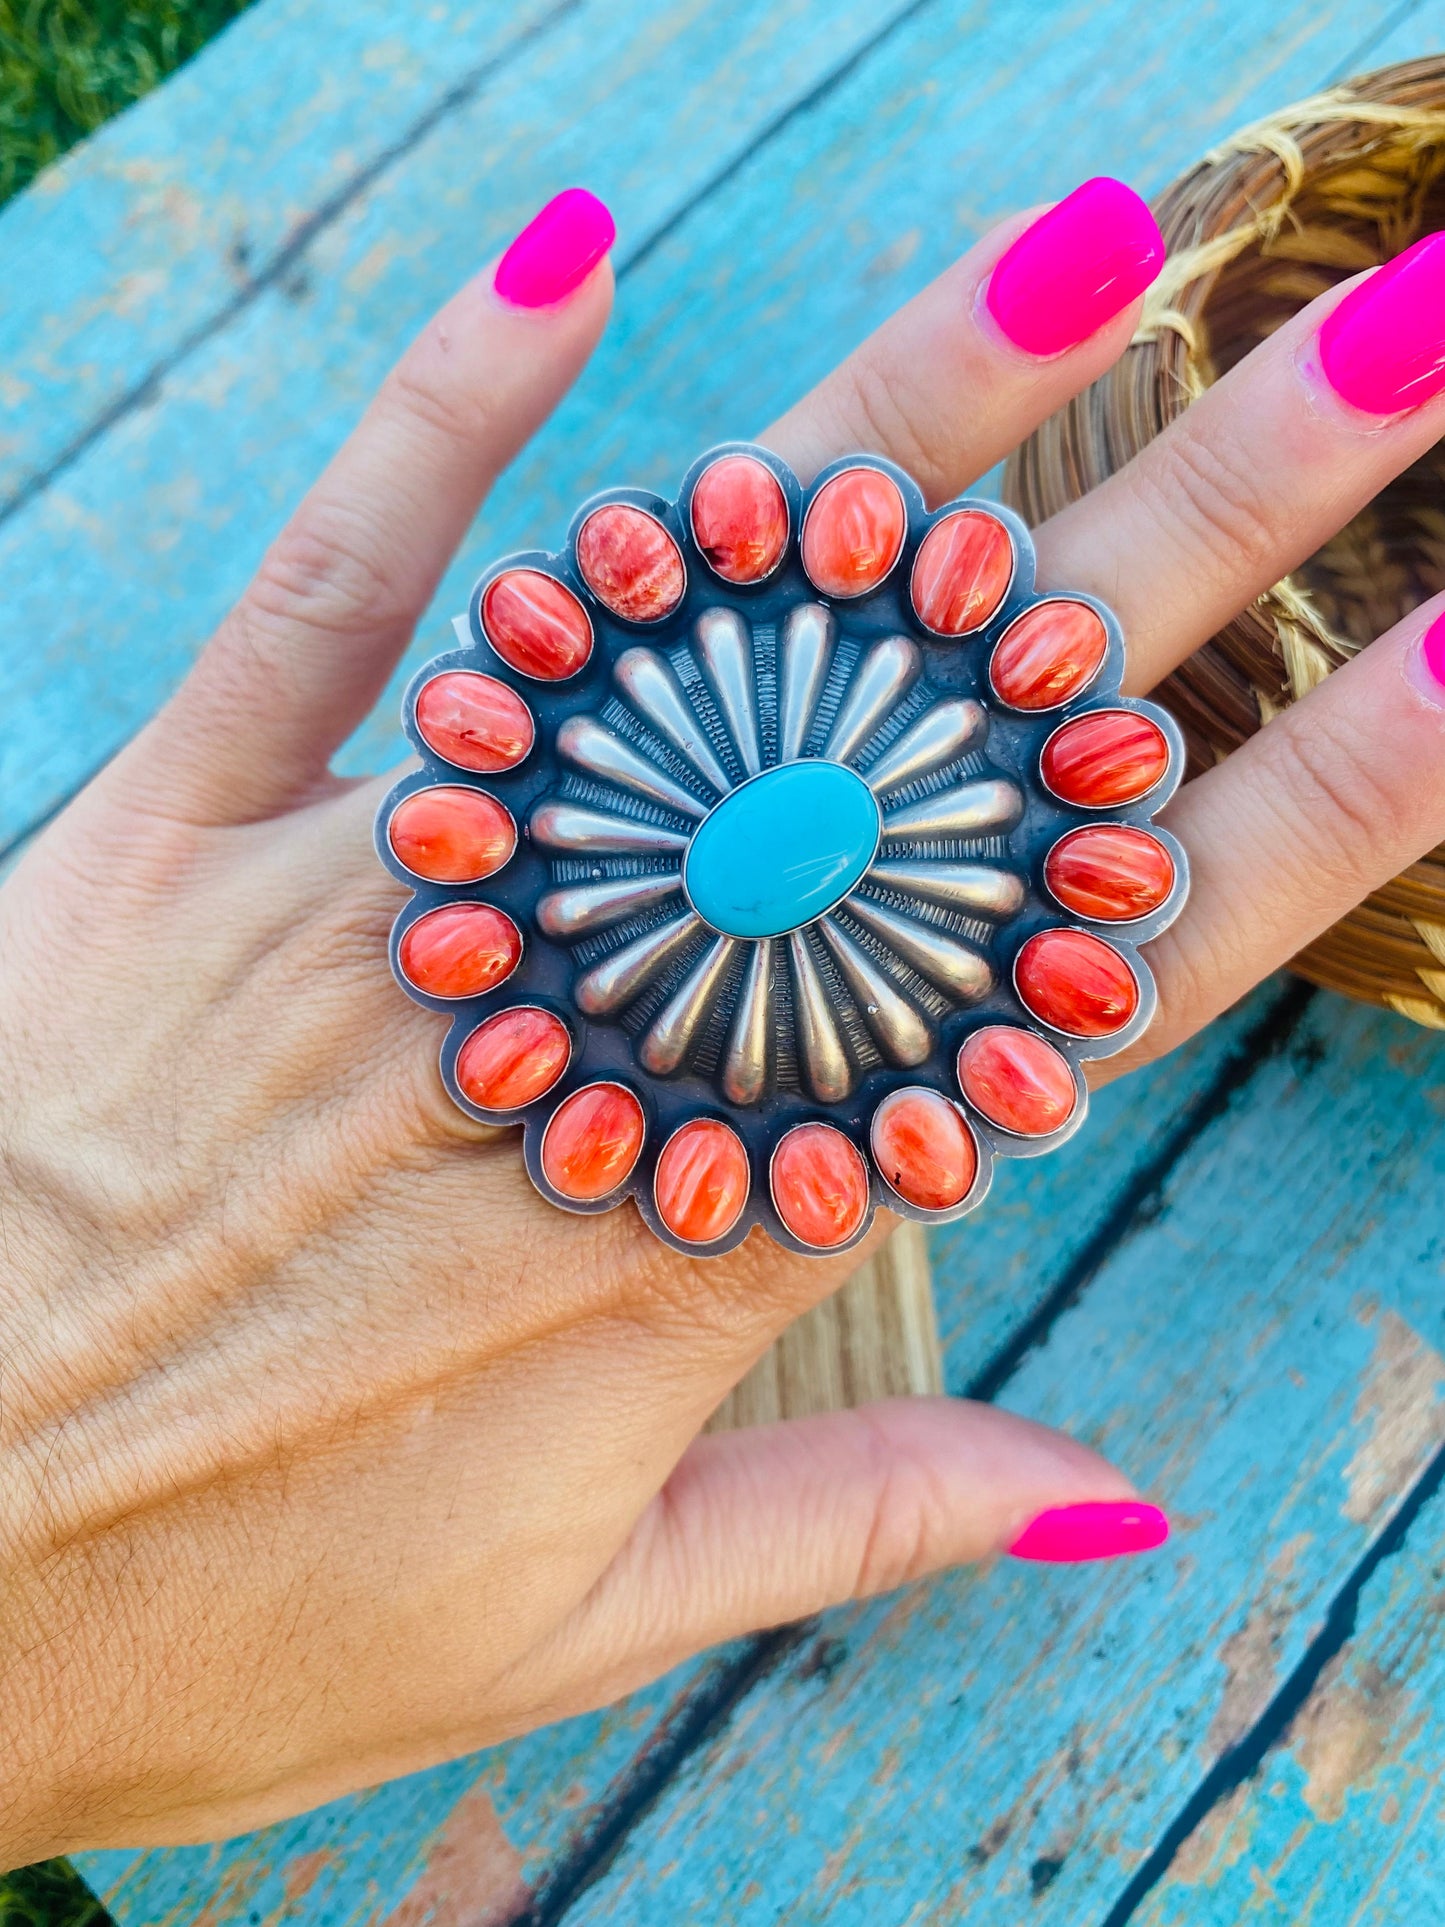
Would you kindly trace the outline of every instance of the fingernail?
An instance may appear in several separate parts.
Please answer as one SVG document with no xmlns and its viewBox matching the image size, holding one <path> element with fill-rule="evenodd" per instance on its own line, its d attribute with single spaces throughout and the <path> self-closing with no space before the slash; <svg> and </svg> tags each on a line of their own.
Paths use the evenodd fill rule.
<svg viewBox="0 0 1445 1927">
<path fill-rule="evenodd" d="M 1071 1563 L 1144 1552 L 1161 1544 L 1170 1536 L 1167 1516 L 1154 1505 L 1132 1501 L 1081 1503 L 1048 1509 L 1029 1522 L 1006 1550 L 1015 1558 L 1042 1562 Z"/>
<path fill-rule="evenodd" d="M 498 264 L 494 278 L 495 293 L 508 304 L 528 310 L 558 304 L 579 287 L 610 248 L 615 237 L 615 225 L 606 204 L 584 188 L 568 188 L 547 203 L 511 243 Z"/>
<path fill-rule="evenodd" d="M 1445 706 L 1445 614 L 1436 618 L 1421 638 L 1418 647 L 1419 674 L 1414 679 L 1421 693 L 1434 705 Z"/>
<path fill-rule="evenodd" d="M 1356 408 L 1380 416 L 1420 406 L 1445 387 L 1445 232 L 1429 235 L 1391 260 L 1345 296 L 1323 321 L 1318 338 L 1320 367 L 1334 392 Z"/>
<path fill-rule="evenodd" d="M 1146 203 L 1123 182 L 1099 176 L 1082 184 L 1023 233 L 996 264 L 987 286 L 986 303 L 994 320 L 1014 345 L 1035 356 L 1053 356 L 1084 341 L 1143 292 L 1157 277 L 1165 257 L 1164 241 Z"/>
</svg>

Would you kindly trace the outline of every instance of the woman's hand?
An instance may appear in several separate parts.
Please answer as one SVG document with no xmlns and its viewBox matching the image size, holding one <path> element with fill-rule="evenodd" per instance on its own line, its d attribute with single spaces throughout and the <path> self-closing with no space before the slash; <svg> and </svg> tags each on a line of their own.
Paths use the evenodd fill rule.
<svg viewBox="0 0 1445 1927">
<path fill-rule="evenodd" d="M 548 209 L 502 264 L 463 290 L 413 345 L 169 706 L 45 833 L 0 895 L 0 1156 L 0 1724 L 11 1756 L 0 1794 L 0 1862 L 86 1845 L 172 1841 L 231 1833 L 619 1695 L 703 1645 L 1007 1546 L 1042 1512 L 1131 1496 L 1127 1482 L 1087 1451 L 1002 1412 L 946 1400 L 903 1402 L 735 1435 L 695 1437 L 708 1414 L 786 1324 L 840 1282 L 848 1264 L 792 1259 L 755 1234 L 728 1259 L 688 1263 L 651 1238 L 632 1209 L 575 1219 L 539 1203 L 508 1134 L 479 1130 L 449 1104 L 436 1069 L 441 1026 L 394 989 L 384 955 L 400 892 L 374 861 L 369 827 L 385 782 L 340 782 L 328 759 L 375 701 L 487 487 L 573 380 L 607 319 L 609 222 L 585 197 Z M 1166 817 L 1194 860 L 1191 907 L 1151 951 L 1162 1011 L 1133 1060 L 1172 1047 L 1445 833 L 1445 672 L 1422 611 L 1178 797 Z M 1107 597 L 1131 640 L 1129 686 L 1143 692 L 1445 432 L 1439 403 L 1379 419 L 1339 399 L 1314 344 L 1333 295 L 1263 346 L 1113 481 L 1039 531 L 1040 579 Z M 957 493 L 1124 349 L 1149 255 L 1133 199 L 1095 188 L 991 234 L 763 437 L 804 474 L 856 446 L 893 456 L 938 500 Z M 1376 334 L 1385 361 L 1407 328 L 1396 313 Z"/>
</svg>

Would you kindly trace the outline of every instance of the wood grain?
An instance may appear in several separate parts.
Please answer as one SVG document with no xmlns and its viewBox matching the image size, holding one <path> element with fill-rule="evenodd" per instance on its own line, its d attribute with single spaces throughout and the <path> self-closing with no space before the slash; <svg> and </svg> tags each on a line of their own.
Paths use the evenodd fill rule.
<svg viewBox="0 0 1445 1927">
<path fill-rule="evenodd" d="M 1175 1541 L 1145 1562 L 1043 1571 L 1005 1561 L 823 1620 L 826 1666 L 811 1643 L 788 1654 L 628 1835 L 615 1861 L 567 1914 L 569 1927 L 622 1920 L 648 1927 L 694 1911 L 745 1918 L 750 1905 L 781 1926 L 1022 1920 L 1057 1927 L 1098 1920 L 1217 1758 L 1244 1736 L 1316 1635 L 1334 1598 L 1445 1440 L 1445 1363 L 1437 1347 L 1445 1273 L 1445 1054 L 1437 1038 L 1321 994 L 1290 1049 L 1261 1066 L 1243 1104 L 1222 1114 L 1180 1160 L 1153 1213 L 1138 1220 L 1005 1389 L 1008 1406 L 1091 1441 L 1117 1458 L 1175 1519 Z M 1266 1120 L 1277 1152 L 1260 1155 Z"/>
<path fill-rule="evenodd" d="M 1237 122 L 1319 84 L 1378 30 L 1415 30 L 1385 3 L 1159 9 L 1149 0 L 874 7 L 841 4 L 437 7 L 432 28 L 387 6 L 264 0 L 194 73 L 196 101 L 165 88 L 0 220 L 0 263 L 25 300 L 23 389 L 0 389 L 11 486 L 84 444 L 0 530 L 3 833 L 22 836 L 159 702 L 410 329 L 551 189 L 579 175 L 610 196 L 621 215 L 622 292 L 614 330 L 577 391 L 508 478 L 445 586 L 414 654 L 430 653 L 480 561 L 500 548 L 558 537 L 573 502 L 602 480 L 671 484 L 708 439 L 756 429 L 999 213 L 1107 169 L 1152 187 Z M 525 1895 L 587 1880 L 598 1830 L 621 1830 L 613 1868 L 567 1906 L 567 1920 L 1087 1920 L 1100 1919 L 1194 1787 L 1308 1648 L 1346 1577 L 1377 1543 L 1440 1436 L 1432 1364 L 1438 1326 L 1445 1058 L 1395 1024 L 1320 1000 L 1300 1032 L 1269 990 L 1177 1061 L 1104 1096 L 1087 1131 L 1055 1159 L 1004 1172 L 985 1213 L 933 1242 L 948 1385 L 983 1384 L 1098 1443 L 1173 1507 L 1176 1546 L 1150 1565 L 1046 1575 L 999 1566 L 830 1620 L 822 1635 L 749 1680 L 747 1653 L 711 1656 L 619 1707 L 216 1848 L 84 1858 L 124 1927 L 196 1921 L 433 1922 L 516 1915 Z M 231 310 L 224 238 L 237 208 L 267 263 L 369 165 L 377 170 Z M 176 132 L 223 94 L 239 129 L 235 167 L 222 129 L 187 147 L 186 216 L 167 226 L 164 169 Z M 449 33 L 494 70 L 448 107 Z M 354 745 L 351 766 L 373 766 L 396 745 L 393 704 Z M 722 1702 L 738 1702 L 706 1748 L 682 1744 L 689 1708 Z M 164 378 L 108 425 L 105 412 L 155 365 Z M 1235 1831 L 1238 1893 L 1265 1848 Z M 1410 1849 L 1438 1853 L 1438 1819 L 1424 1809 Z"/>
</svg>

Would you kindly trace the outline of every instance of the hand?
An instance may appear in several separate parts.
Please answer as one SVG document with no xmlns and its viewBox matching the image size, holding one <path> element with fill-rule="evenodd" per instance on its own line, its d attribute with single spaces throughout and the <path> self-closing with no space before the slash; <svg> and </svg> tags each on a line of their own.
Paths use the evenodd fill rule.
<svg viewBox="0 0 1445 1927">
<path fill-rule="evenodd" d="M 709 1643 L 1010 1545 L 1031 1519 L 1077 1502 L 1127 1500 L 1128 1482 L 1088 1452 L 1006 1413 L 947 1400 L 900 1402 L 744 1434 L 696 1437 L 711 1410 L 786 1324 L 840 1282 L 847 1264 L 788 1258 L 756 1234 L 727 1260 L 680 1260 L 645 1232 L 632 1209 L 574 1219 L 537 1201 L 509 1133 L 481 1131 L 451 1107 L 436 1071 L 439 1026 L 391 984 L 384 949 L 400 894 L 371 854 L 371 817 L 388 780 L 346 783 L 328 773 L 329 757 L 373 704 L 487 487 L 573 380 L 604 325 L 611 294 L 604 224 L 583 209 L 571 228 L 554 216 L 456 297 L 412 346 L 170 704 L 39 839 L 0 896 L 0 1147 L 5 1165 L 0 1341 L 0 1724 L 11 1755 L 0 1796 L 0 1860 L 230 1833 L 615 1697 Z M 1162 1009 L 1135 1062 L 1186 1037 L 1445 832 L 1445 691 L 1416 615 L 1178 797 L 1166 818 L 1194 859 L 1192 905 L 1151 953 Z M 1334 294 L 1259 349 L 1122 473 L 1039 532 L 1040 580 L 1104 595 L 1130 636 L 1130 687 L 1146 691 L 1250 598 L 1305 556 L 1445 430 L 1441 404 L 1371 418 L 1333 393 L 1313 344 Z M 939 501 L 957 493 L 1124 349 L 1137 317 L 1140 261 L 1090 306 L 1069 290 L 1138 214 L 1118 195 L 1101 236 L 1096 192 L 994 232 L 763 436 L 803 474 L 855 446 L 893 456 Z"/>
</svg>

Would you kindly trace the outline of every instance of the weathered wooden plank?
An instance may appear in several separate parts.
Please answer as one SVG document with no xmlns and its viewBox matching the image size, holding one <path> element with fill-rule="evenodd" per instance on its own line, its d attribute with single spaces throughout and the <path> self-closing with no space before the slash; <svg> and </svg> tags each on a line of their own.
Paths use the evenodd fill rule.
<svg viewBox="0 0 1445 1927">
<path fill-rule="evenodd" d="M 1332 81 L 1353 73 L 1438 53 L 1445 41 L 1445 7 L 1437 0 L 1414 0 L 1413 6 L 1407 2 L 1382 24 L 1380 30 L 1368 36 L 1346 66 L 1340 66 L 1329 76 Z"/>
<path fill-rule="evenodd" d="M 1445 1438 L 1445 1362 L 1436 1349 L 1445 1266 L 1439 1203 L 1445 1184 L 1445 1047 L 1387 1017 L 1320 997 L 1294 1050 L 1261 1067 L 1248 1105 L 1221 1117 L 1181 1161 L 1152 1220 L 1139 1225 L 1007 1388 L 1007 1404 L 1100 1444 L 1171 1509 L 1175 1542 L 1145 1563 L 1043 1572 L 1003 1562 L 824 1622 L 830 1664 L 808 1651 L 781 1667 L 665 1794 L 568 1921 L 647 1923 L 758 1910 L 782 1924 L 1028 1919 L 1046 1927 L 1100 1917 L 1214 1759 L 1246 1731 L 1316 1632 L 1332 1598 Z"/>
<path fill-rule="evenodd" d="M 724 8 L 703 0 L 641 0 L 621 12 L 607 0 L 570 0 L 550 28 L 435 121 L 220 330 L 174 360 L 146 405 L 128 411 L 0 529 L 0 698 L 8 718 L 0 753 L 0 844 L 22 834 L 100 764 L 160 701 L 239 588 L 287 510 L 346 432 L 390 362 L 425 316 L 562 184 L 583 177 L 607 196 L 632 247 L 664 225 L 778 115 L 888 20 L 866 0 L 744 0 Z M 325 19 L 294 36 L 297 67 L 327 97 Z M 6 243 L 0 226 L 0 272 L 8 284 L 61 277 Z M 364 67 L 389 72 L 395 26 L 373 16 Z M 105 218 L 78 192 L 66 225 L 79 252 Z M 140 141 L 150 101 L 92 144 Z M 306 182 L 315 195 L 331 178 L 319 164 Z M 105 312 L 131 298 L 124 275 Z M 55 399 L 28 394 L 27 418 Z M 314 138 L 327 145 L 327 121 L 313 116 Z"/>
<path fill-rule="evenodd" d="M 999 8 L 968 40 L 950 15 L 883 86 L 870 60 L 819 156 L 809 116 L 802 116 L 627 279 L 622 324 L 606 358 L 548 437 L 549 454 L 511 479 L 486 530 L 487 543 L 533 537 L 543 517 L 558 526 L 574 496 L 615 469 L 622 445 L 639 456 L 629 472 L 667 481 L 704 437 L 755 426 L 800 380 L 917 284 L 1002 204 L 1046 193 L 1099 164 L 1124 169 L 1160 125 L 1178 146 L 1154 160 L 1162 174 L 1229 122 L 1319 78 L 1308 64 L 1343 44 L 1363 18 L 1289 11 L 1262 50 L 1263 78 L 1253 97 L 1242 79 L 1262 54 L 1240 33 L 1237 66 L 1219 76 L 1230 36 L 1214 17 L 1209 67 L 1220 93 L 1180 104 L 1199 74 L 1201 41 L 1137 32 L 1147 8 L 1105 7 L 1097 31 L 1062 14 Z M 206 537 L 205 567 L 227 566 L 226 540 L 243 549 L 238 577 L 285 499 L 371 380 L 347 355 L 376 368 L 392 346 L 378 346 L 408 292 L 394 281 L 387 300 L 314 320 L 309 297 L 291 311 L 280 305 L 206 372 L 211 384 L 232 381 L 232 408 L 198 406 L 196 389 L 179 391 L 193 415 L 168 452 L 205 485 L 165 523 L 173 544 L 197 534 L 214 515 L 223 533 Z M 461 1841 L 497 1844 L 464 1792 L 478 1781 L 477 1762 L 367 1797 L 362 1814 L 337 1808 L 263 1851 L 289 1857 L 264 1877 L 278 1907 L 287 1881 L 316 1880 L 303 1912 L 313 1920 L 386 1914 L 392 1896 L 432 1894 Z M 668 1698 L 663 1691 L 602 1720 L 566 1728 L 560 1755 L 548 1752 L 558 1736 L 537 1736 L 482 1762 L 481 1780 L 494 1789 L 526 1879 L 568 1839 L 567 1816 L 629 1762 Z M 190 1919 L 211 1897 L 246 1885 L 243 1849 L 172 1858 L 169 1906 L 140 1878 L 115 1898 L 125 1920 Z M 1110 37 L 1168 80 L 1155 94 L 1153 76 L 1103 124 L 1089 63 L 1109 65 Z M 137 617 L 89 667 L 103 676 L 117 658 L 129 674 L 149 675 L 147 621 Z M 238 506 L 223 487 L 239 449 L 286 471 Z M 333 259 L 351 271 L 400 219 L 398 200 Z M 268 404 L 291 425 L 310 421 L 318 444 L 297 456 L 265 431 Z M 1078 1251 L 1073 1215 L 1041 1193 L 1046 1234 Z M 970 1344 L 960 1383 L 1012 1327 L 1002 1293 L 990 1338 Z M 767 320 L 768 354 L 739 354 L 733 346 L 748 313 Z M 124 508 L 125 483 L 80 497 L 86 515 Z M 156 696 L 188 652 L 173 624 L 162 638 L 172 655 L 154 678 Z M 179 604 L 182 619 L 211 595 L 199 560 Z M 615 422 L 616 394 L 641 395 L 642 373 L 656 367 L 661 383 Z M 1019 1271 L 1035 1221 L 1018 1214 L 1008 1261 Z M 152 487 L 167 471 L 164 447 L 128 470 Z M 1125 1093 L 1113 1094 L 1120 1139 L 1133 1136 Z M 306 353 L 287 360 L 286 323 L 306 333 Z M 448 608 L 481 551 L 475 548 L 440 604 Z M 501 1847 L 486 1865 L 501 1869 L 499 1893 L 515 1874 Z M 1105 1225 L 1108 1211 L 1088 1192 L 1081 1207 Z M 315 352 L 331 328 L 338 340 L 333 362 Z M 275 394 L 268 399 L 256 372 L 271 363 Z M 988 166 L 992 199 L 977 199 L 977 180 Z M 1008 1207 L 1001 1192 L 980 1226 Z M 1044 36 L 1065 42 L 1064 65 Z M 252 1888 L 251 1910 L 273 1905 Z M 374 757 L 381 734 L 360 751 Z"/>
<path fill-rule="evenodd" d="M 793 46 L 857 45 L 870 10 L 859 4 L 668 8 L 663 0 L 629 10 L 624 31 L 603 0 L 590 0 L 431 132 L 315 239 L 284 284 L 270 287 L 170 373 L 155 407 L 131 413 L 0 531 L 0 575 L 14 586 L 0 615 L 0 696 L 9 724 L 0 753 L 0 841 L 21 833 L 115 748 L 172 686 L 302 488 L 343 434 L 407 333 L 550 187 L 583 171 L 618 205 L 626 250 L 680 207 L 818 71 Z M 1144 0 L 1112 0 L 1079 16 L 1015 4 L 974 11 L 925 6 L 808 112 L 795 116 L 629 276 L 613 337 L 550 428 L 515 469 L 437 600 L 439 616 L 455 610 L 484 554 L 559 534 L 575 501 L 603 478 L 675 480 L 695 449 L 714 437 L 759 425 L 1002 210 L 1107 166 L 1157 181 L 1243 112 L 1304 86 L 1386 10 L 1382 2 L 1324 9 L 1293 0 L 1262 24 L 1246 0 L 1182 21 Z M 372 764 L 397 744 L 386 706 L 356 754 Z M 1151 82 L 1113 98 L 1118 47 Z M 435 647 L 440 627 L 427 623 L 417 652 Z"/>
<path fill-rule="evenodd" d="M 1223 1798 L 1182 1847 L 1166 1875 L 1133 1917 L 1137 1927 L 1249 1927 L 1249 1923 L 1422 1923 L 1442 1918 L 1441 1832 L 1445 1801 L 1445 1586 L 1445 1497 L 1438 1496 L 1420 1513 L 1403 1548 L 1383 1561 L 1360 1599 L 1358 1622 L 1348 1642 L 1330 1659 L 1283 1737 L 1251 1777 Z M 1407 1345 L 1401 1368 L 1419 1370 L 1420 1352 Z M 1436 1354 L 1432 1370 L 1437 1378 L 1445 1368 Z"/>
<path fill-rule="evenodd" d="M 414 133 L 450 90 L 529 48 L 531 36 L 574 0 L 517 0 L 502 9 L 467 0 L 438 0 L 400 22 L 391 0 L 270 0 L 246 13 L 160 91 L 64 158 L 0 214 L 6 300 L 0 322 L 0 508 L 44 471 L 101 417 L 267 274 L 308 221 Z"/>
</svg>

